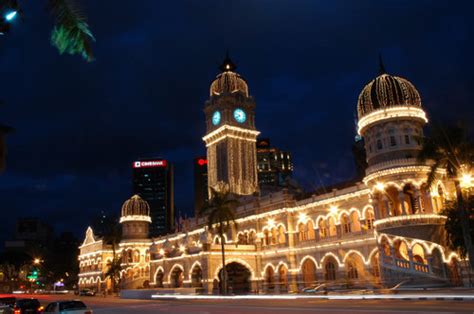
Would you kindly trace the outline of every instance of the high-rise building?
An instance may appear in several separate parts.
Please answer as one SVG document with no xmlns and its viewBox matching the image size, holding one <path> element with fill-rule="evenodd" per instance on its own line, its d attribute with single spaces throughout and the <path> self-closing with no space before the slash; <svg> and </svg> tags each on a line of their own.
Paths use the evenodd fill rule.
<svg viewBox="0 0 474 314">
<path fill-rule="evenodd" d="M 208 166 L 207 168 L 208 162 L 206 157 L 198 157 L 194 159 L 194 201 L 195 217 L 198 217 L 201 210 L 207 205 L 209 196 L 208 189 L 208 173 L 207 175 Z"/>
<path fill-rule="evenodd" d="M 133 163 L 133 193 L 138 195 L 150 205 L 150 212 L 151 222 L 149 231 L 151 236 L 158 236 L 166 234 L 173 231 L 174 219 L 174 188 L 173 165 L 166 160 L 162 159 L 141 159 Z"/>
<path fill-rule="evenodd" d="M 204 110 L 206 117 L 207 132 L 203 138 L 207 148 L 208 172 L 209 187 L 219 190 L 227 190 L 236 195 L 251 195 L 258 191 L 258 184 L 256 162 L 256 139 L 259 134 L 255 126 L 255 102 L 249 94 L 247 83 L 239 74 L 235 72 L 236 66 L 227 55 L 220 68 L 221 72 L 212 83 L 210 89 L 210 99 L 206 101 Z"/>
<path fill-rule="evenodd" d="M 257 141 L 257 158 L 258 180 L 260 188 L 267 186 L 284 186 L 287 179 L 291 177 L 293 171 L 293 167 L 290 153 L 271 146 L 269 138 L 262 138 Z"/>
</svg>

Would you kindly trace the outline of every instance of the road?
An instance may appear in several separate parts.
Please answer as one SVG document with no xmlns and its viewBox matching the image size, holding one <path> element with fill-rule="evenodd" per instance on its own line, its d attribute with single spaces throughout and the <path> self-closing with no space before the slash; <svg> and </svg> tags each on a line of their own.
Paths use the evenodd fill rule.
<svg viewBox="0 0 474 314">
<path fill-rule="evenodd" d="M 80 297 L 95 313 L 125 314 L 132 313 L 163 313 L 186 314 L 219 314 L 252 313 L 276 314 L 291 313 L 329 313 L 333 314 L 344 313 L 351 313 L 355 314 L 362 313 L 435 313 L 474 313 L 474 301 L 422 300 L 318 300 L 314 299 L 304 300 L 217 300 L 126 300 L 113 297 L 102 298 L 104 297 Z M 36 297 L 44 304 L 55 300 L 77 298 L 77 296 L 65 295 L 16 295 L 17 298 L 24 297 Z"/>
</svg>

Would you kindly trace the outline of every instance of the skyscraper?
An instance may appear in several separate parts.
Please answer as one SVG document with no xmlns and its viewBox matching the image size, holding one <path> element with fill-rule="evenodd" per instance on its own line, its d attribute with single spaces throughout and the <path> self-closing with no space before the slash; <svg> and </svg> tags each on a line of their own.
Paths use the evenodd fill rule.
<svg viewBox="0 0 474 314">
<path fill-rule="evenodd" d="M 267 186 L 274 186 L 272 187 L 284 186 L 287 178 L 291 177 L 293 171 L 293 167 L 290 153 L 271 146 L 269 138 L 262 138 L 257 141 L 257 158 L 258 180 L 260 188 Z"/>
<path fill-rule="evenodd" d="M 203 138 L 207 148 L 208 172 L 209 186 L 218 190 L 226 189 L 236 195 L 251 195 L 258 191 L 258 185 L 256 163 L 256 139 L 259 133 L 255 126 L 255 102 L 249 94 L 247 83 L 239 74 L 235 72 L 236 66 L 227 55 L 220 68 L 221 72 L 212 83 L 210 89 L 210 99 L 206 102 L 204 111 L 206 116 L 207 133 Z"/>
<path fill-rule="evenodd" d="M 209 196 L 208 189 L 208 176 L 207 172 L 208 168 L 207 165 L 208 163 L 206 157 L 198 157 L 194 159 L 194 201 L 195 217 L 198 217 L 201 210 L 207 205 Z"/>
<path fill-rule="evenodd" d="M 133 163 L 133 193 L 137 194 L 149 204 L 151 221 L 150 228 L 150 236 L 158 236 L 166 234 L 173 230 L 174 220 L 174 188 L 173 165 L 163 159 L 141 159 Z"/>
</svg>

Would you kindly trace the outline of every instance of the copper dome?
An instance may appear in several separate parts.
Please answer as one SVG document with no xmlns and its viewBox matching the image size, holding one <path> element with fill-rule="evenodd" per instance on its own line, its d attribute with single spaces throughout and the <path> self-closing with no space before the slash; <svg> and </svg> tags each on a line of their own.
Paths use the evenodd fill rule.
<svg viewBox="0 0 474 314">
<path fill-rule="evenodd" d="M 121 215 L 122 217 L 129 216 L 149 216 L 150 214 L 150 209 L 149 204 L 138 195 L 134 195 L 129 199 L 122 204 Z"/>
</svg>

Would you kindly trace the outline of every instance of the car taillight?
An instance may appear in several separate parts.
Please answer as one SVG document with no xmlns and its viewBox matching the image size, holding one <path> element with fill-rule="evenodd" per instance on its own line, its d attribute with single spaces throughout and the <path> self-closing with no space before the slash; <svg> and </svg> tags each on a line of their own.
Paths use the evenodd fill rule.
<svg viewBox="0 0 474 314">
<path fill-rule="evenodd" d="M 44 312 L 44 308 L 45 307 L 41 306 L 37 309 L 37 312 L 43 313 Z"/>
<path fill-rule="evenodd" d="M 13 313 L 16 314 L 21 314 L 21 309 L 15 308 Z"/>
</svg>

